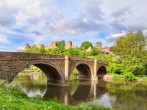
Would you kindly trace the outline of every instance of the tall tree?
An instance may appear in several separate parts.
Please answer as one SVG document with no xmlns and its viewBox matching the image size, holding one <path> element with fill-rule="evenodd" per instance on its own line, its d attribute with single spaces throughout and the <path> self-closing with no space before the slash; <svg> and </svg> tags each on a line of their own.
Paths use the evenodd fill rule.
<svg viewBox="0 0 147 110">
<path fill-rule="evenodd" d="M 64 48 L 65 45 L 65 41 L 63 40 L 57 42 L 57 47 L 60 48 Z"/>
<path fill-rule="evenodd" d="M 125 60 L 132 63 L 131 64 L 135 65 L 139 65 L 140 63 L 140 65 L 145 64 L 146 60 L 147 56 L 146 58 L 147 50 L 145 50 L 146 43 L 146 39 L 145 41 L 146 37 L 141 33 L 143 32 L 139 31 L 135 34 L 131 32 L 129 32 L 125 35 L 120 37 L 116 40 L 115 47 L 114 45 L 111 49 L 111 51 L 117 55 L 121 58 L 127 59 Z"/>
<path fill-rule="evenodd" d="M 85 49 L 86 49 L 91 46 L 93 46 L 91 42 L 88 41 L 84 41 L 84 43 L 83 41 L 80 47 L 80 48 Z"/>
</svg>

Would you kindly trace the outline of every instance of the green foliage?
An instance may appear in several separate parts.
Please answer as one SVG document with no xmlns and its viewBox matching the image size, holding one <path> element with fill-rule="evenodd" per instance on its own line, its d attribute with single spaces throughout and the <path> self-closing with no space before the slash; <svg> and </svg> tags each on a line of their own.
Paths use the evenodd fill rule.
<svg viewBox="0 0 147 110">
<path fill-rule="evenodd" d="M 71 80 L 76 79 L 78 78 L 79 74 L 80 73 L 76 70 L 78 69 L 74 69 L 70 76 L 70 78 Z"/>
<path fill-rule="evenodd" d="M 139 31 L 135 34 L 131 32 L 128 32 L 126 35 L 119 37 L 116 41 L 115 47 L 114 45 L 111 49 L 111 51 L 118 57 L 119 55 L 119 62 L 116 61 L 116 63 L 119 63 L 122 69 L 120 69 L 123 74 L 127 73 L 128 72 L 133 73 L 135 75 L 146 75 L 147 70 L 145 66 L 147 61 L 147 50 L 145 50 L 145 46 L 147 45 L 146 38 L 142 33 L 143 32 Z M 118 68 L 119 70 L 119 67 Z"/>
<path fill-rule="evenodd" d="M 127 34 L 123 36 L 118 38 L 116 41 L 116 42 L 115 46 L 111 48 L 111 51 L 115 53 L 115 54 L 120 56 L 123 57 L 127 57 L 128 55 L 131 56 L 129 55 L 133 56 L 135 53 L 135 57 L 137 53 L 135 52 L 142 52 L 142 50 L 144 50 L 146 43 L 145 39 L 146 39 L 145 35 L 144 37 L 141 31 L 138 31 L 138 33 L 134 34 L 132 32 L 128 32 Z"/>
<path fill-rule="evenodd" d="M 143 80 L 146 81 L 147 81 L 147 76 L 142 77 Z"/>
<path fill-rule="evenodd" d="M 63 49 L 65 45 L 65 41 L 63 40 L 57 42 L 57 47 L 61 49 Z"/>
<path fill-rule="evenodd" d="M 92 50 L 90 52 L 86 52 L 86 50 L 84 50 L 90 46 L 92 46 L 92 43 L 87 41 L 83 42 L 81 46 L 83 48 L 76 48 L 78 47 L 74 48 L 64 49 L 65 43 L 65 41 L 63 40 L 59 41 L 57 43 L 57 48 L 49 49 L 45 49 L 45 46 L 44 45 L 40 45 L 38 48 L 36 45 L 34 45 L 30 48 L 26 50 L 23 50 L 23 52 L 34 53 L 50 54 L 54 54 L 67 55 L 79 56 L 83 57 L 87 56 L 91 56 L 100 54 L 100 50 L 96 48 L 92 47 Z"/>
<path fill-rule="evenodd" d="M 64 49 L 59 48 L 55 48 L 53 49 L 47 49 L 46 52 L 48 54 L 64 54 Z"/>
<path fill-rule="evenodd" d="M 125 78 L 129 81 L 137 81 L 138 78 L 133 74 L 130 72 L 126 72 L 125 74 Z"/>
<path fill-rule="evenodd" d="M 109 63 L 109 65 L 107 69 L 108 74 L 109 73 L 118 74 L 122 74 L 122 69 L 120 64 L 116 63 Z"/>
<path fill-rule="evenodd" d="M 88 51 L 86 55 L 89 56 L 94 56 L 99 54 L 100 52 L 100 50 L 96 48 L 93 47 L 91 51 L 89 53 Z"/>
<path fill-rule="evenodd" d="M 95 48 L 100 49 L 102 48 L 102 42 L 96 42 L 95 44 Z"/>
<path fill-rule="evenodd" d="M 65 50 L 65 54 L 70 55 L 79 56 L 80 52 L 81 51 L 77 48 L 72 48 Z"/>
<path fill-rule="evenodd" d="M 45 50 L 45 46 L 44 45 L 40 45 L 40 48 L 38 48 L 38 53 L 45 53 L 46 51 Z"/>
<path fill-rule="evenodd" d="M 88 41 L 84 41 L 84 43 L 83 41 L 80 47 L 82 49 L 86 49 L 91 46 L 92 46 L 92 43 Z"/>
<path fill-rule="evenodd" d="M 128 32 L 127 34 L 123 36 L 118 38 L 116 41 L 115 47 L 114 45 L 111 49 L 111 51 L 117 55 L 121 58 L 127 60 L 129 60 L 131 64 L 135 65 L 139 65 L 139 66 L 144 64 L 145 63 L 144 59 L 145 60 L 147 61 L 147 56 L 144 54 L 147 54 L 147 51 L 145 50 L 146 42 L 146 37 L 144 36 L 143 35 L 141 31 L 138 31 L 138 33 L 134 34 L 132 32 Z"/>
<path fill-rule="evenodd" d="M 104 107 L 99 105 L 99 106 L 95 104 L 90 104 L 86 103 L 88 104 L 83 104 L 79 105 L 78 110 L 112 110 L 109 108 L 104 108 Z"/>
<path fill-rule="evenodd" d="M 32 47 L 27 50 L 22 51 L 24 52 L 33 53 L 39 53 L 38 47 L 35 45 L 32 46 Z"/>
<path fill-rule="evenodd" d="M 140 67 L 136 67 L 134 71 L 133 70 L 134 75 L 139 75 L 137 76 L 143 75 L 147 75 L 147 64 L 143 65 L 143 66 L 139 68 Z"/>
<path fill-rule="evenodd" d="M 103 60 L 108 62 L 112 62 L 112 56 L 110 55 L 108 55 L 100 53 L 94 56 L 87 56 L 85 57 L 97 59 L 99 60 Z"/>
<path fill-rule="evenodd" d="M 79 56 L 83 57 L 86 56 L 86 51 L 79 48 L 69 48 L 71 49 L 66 49 L 64 52 L 65 55 L 68 55 Z"/>
</svg>

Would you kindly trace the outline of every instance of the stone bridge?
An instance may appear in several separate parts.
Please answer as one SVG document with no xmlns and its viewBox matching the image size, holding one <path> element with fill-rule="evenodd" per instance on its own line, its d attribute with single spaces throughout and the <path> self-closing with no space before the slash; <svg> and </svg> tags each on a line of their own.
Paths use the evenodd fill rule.
<svg viewBox="0 0 147 110">
<path fill-rule="evenodd" d="M 22 71 L 26 68 L 32 65 L 33 65 L 39 68 L 43 71 L 47 78 L 47 83 L 52 83 L 62 85 L 68 85 L 69 81 L 69 78 L 71 74 L 75 67 L 78 70 L 79 74 L 79 79 L 93 80 L 97 80 L 99 76 L 104 76 L 102 75 L 106 74 L 106 70 L 107 62 L 106 62 L 99 60 L 87 58 L 78 57 L 65 55 L 61 55 L 43 54 L 26 53 L 18 52 L 0 52 L 0 79 L 2 79 L 9 83 L 11 83 L 18 73 Z"/>
</svg>

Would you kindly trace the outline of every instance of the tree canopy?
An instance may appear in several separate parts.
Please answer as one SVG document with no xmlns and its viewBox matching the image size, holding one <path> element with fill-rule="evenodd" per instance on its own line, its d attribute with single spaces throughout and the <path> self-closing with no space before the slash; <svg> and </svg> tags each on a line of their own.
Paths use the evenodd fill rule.
<svg viewBox="0 0 147 110">
<path fill-rule="evenodd" d="M 146 74 L 147 70 L 146 68 L 147 62 L 147 52 L 146 47 L 147 43 L 146 39 L 147 37 L 143 35 L 144 34 L 140 31 L 139 31 L 136 33 L 128 32 L 126 35 L 122 36 L 117 39 L 115 44 L 111 49 L 111 51 L 119 58 L 118 62 L 119 60 L 119 65 L 122 65 L 118 67 L 122 68 L 119 70 L 122 71 L 123 71 L 123 73 L 127 72 L 131 72 L 135 74 L 136 75 L 141 75 Z"/>
<path fill-rule="evenodd" d="M 88 41 L 84 41 L 84 43 L 83 41 L 80 47 L 80 48 L 85 49 L 86 49 L 91 46 L 93 46 L 91 42 Z"/>
<path fill-rule="evenodd" d="M 57 42 L 57 47 L 60 48 L 64 48 L 65 45 L 65 41 L 63 40 Z"/>
<path fill-rule="evenodd" d="M 125 35 L 120 37 L 116 40 L 115 47 L 114 45 L 111 49 L 111 51 L 117 55 L 121 56 L 120 57 L 137 56 L 137 53 L 142 53 L 142 52 L 147 50 L 145 50 L 146 42 L 146 38 L 141 31 L 139 31 L 135 34 L 131 32 L 129 32 Z"/>
</svg>

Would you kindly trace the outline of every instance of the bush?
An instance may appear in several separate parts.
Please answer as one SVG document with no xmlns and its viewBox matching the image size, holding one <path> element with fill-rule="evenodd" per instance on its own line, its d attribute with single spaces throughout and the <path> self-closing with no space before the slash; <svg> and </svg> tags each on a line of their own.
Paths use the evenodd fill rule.
<svg viewBox="0 0 147 110">
<path fill-rule="evenodd" d="M 79 49 L 75 48 L 73 48 L 65 50 L 64 54 L 68 55 L 72 55 L 77 56 L 79 55 Z"/>
<path fill-rule="evenodd" d="M 100 53 L 100 49 L 99 51 L 98 49 L 93 47 L 89 53 L 88 51 L 86 55 L 89 56 L 94 56 L 99 54 Z"/>
<path fill-rule="evenodd" d="M 122 72 L 121 69 L 122 71 L 121 66 L 122 65 L 115 63 L 109 63 L 109 65 L 107 69 L 108 73 L 119 74 L 123 73 Z"/>
<path fill-rule="evenodd" d="M 145 66 L 138 68 L 140 67 L 136 67 L 134 71 L 133 70 L 134 75 L 139 75 L 137 76 L 143 75 L 147 75 L 147 64 L 143 65 Z"/>
<path fill-rule="evenodd" d="M 124 74 L 126 79 L 126 80 L 131 81 L 137 81 L 138 78 L 132 73 L 130 72 L 128 72 Z"/>
</svg>

